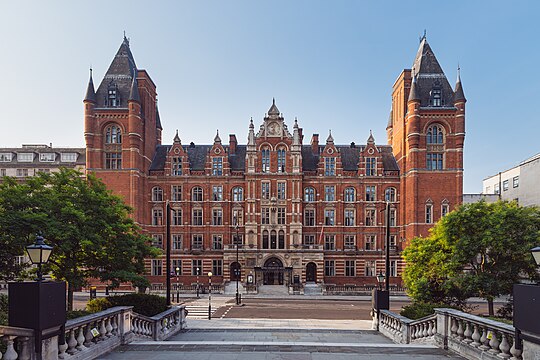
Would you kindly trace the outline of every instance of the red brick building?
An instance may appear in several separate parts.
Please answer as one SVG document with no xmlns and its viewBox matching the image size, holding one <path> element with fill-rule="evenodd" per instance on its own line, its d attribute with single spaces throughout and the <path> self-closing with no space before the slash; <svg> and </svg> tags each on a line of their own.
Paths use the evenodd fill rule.
<svg viewBox="0 0 540 360">
<path fill-rule="evenodd" d="M 330 133 L 322 142 L 316 133 L 308 144 L 296 119 L 290 130 L 274 101 L 256 131 L 253 120 L 249 123 L 247 144 L 239 144 L 233 133 L 225 144 L 217 133 L 210 145 L 181 142 L 181 128 L 170 145 L 161 145 L 161 126 L 156 99 L 156 86 L 146 71 L 137 68 L 126 38 L 121 46 L 96 92 L 91 76 L 84 102 L 87 169 L 101 177 L 114 192 L 122 195 L 134 209 L 134 218 L 154 239 L 155 246 L 164 247 L 166 239 L 166 202 L 171 204 L 171 226 L 172 272 L 179 268 L 179 282 L 185 285 L 196 282 L 197 268 L 201 275 L 212 270 L 216 282 L 225 283 L 235 280 L 239 269 L 242 283 L 249 278 L 258 284 L 285 284 L 298 281 L 331 284 L 373 284 L 377 273 L 384 271 L 385 203 L 390 202 L 391 263 L 390 267 L 391 283 L 399 283 L 403 265 L 399 253 L 413 236 L 425 235 L 434 221 L 461 202 L 462 185 L 465 100 L 459 79 L 453 91 L 427 42 L 423 37 L 412 70 L 404 70 L 393 85 L 392 110 L 387 129 L 389 145 L 377 145 L 371 133 L 364 144 L 337 145 Z M 165 259 L 148 259 L 149 280 L 157 286 L 165 283 Z M 237 263 L 235 240 L 240 244 Z"/>
</svg>

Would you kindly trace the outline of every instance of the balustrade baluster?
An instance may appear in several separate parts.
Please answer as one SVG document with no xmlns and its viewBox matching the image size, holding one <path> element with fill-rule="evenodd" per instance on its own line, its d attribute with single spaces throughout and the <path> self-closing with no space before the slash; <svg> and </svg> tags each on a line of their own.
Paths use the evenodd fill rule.
<svg viewBox="0 0 540 360">
<path fill-rule="evenodd" d="M 85 339 L 84 344 L 87 347 L 91 346 L 93 338 L 94 338 L 92 333 L 91 331 L 93 323 L 94 322 L 91 322 L 86 325 Z"/>
<path fill-rule="evenodd" d="M 497 334 L 495 330 L 491 330 L 490 328 L 491 338 L 489 342 L 489 345 L 491 349 L 487 352 L 489 352 L 493 354 L 498 354 L 499 352 L 499 345 L 500 343 L 497 337 Z"/>
<path fill-rule="evenodd" d="M 471 337 L 472 335 L 471 327 L 471 323 L 468 321 L 466 321 L 466 325 L 464 333 L 464 337 L 463 342 L 469 344 L 473 341 Z"/>
<path fill-rule="evenodd" d="M 67 342 L 68 346 L 68 351 L 67 349 L 68 354 L 72 354 L 71 355 L 77 352 L 76 345 L 77 347 L 77 341 L 75 337 L 75 329 L 70 329 L 69 332 L 69 338 Z"/>
<path fill-rule="evenodd" d="M 78 330 L 78 335 L 76 339 L 77 340 L 77 344 L 76 348 L 80 351 L 86 348 L 84 345 L 85 338 L 84 333 L 84 326 L 81 325 Z"/>
<path fill-rule="evenodd" d="M 457 335 L 457 331 L 458 327 L 457 324 L 457 320 L 455 318 L 451 317 L 451 325 L 450 332 L 452 337 L 456 337 Z"/>
<path fill-rule="evenodd" d="M 460 341 L 464 339 L 464 335 L 463 322 L 461 320 L 457 320 L 458 322 L 458 327 L 457 332 L 458 338 Z"/>
<path fill-rule="evenodd" d="M 488 335 L 489 331 L 488 331 L 487 327 L 483 326 L 482 329 L 482 335 L 480 339 L 481 346 L 480 344 L 479 349 L 483 350 L 487 350 L 490 349 L 489 344 L 489 340 Z"/>
<path fill-rule="evenodd" d="M 414 325 L 413 326 L 411 336 L 411 337 L 413 340 L 418 338 L 418 334 L 419 326 L 418 324 Z"/>
<path fill-rule="evenodd" d="M 111 317 L 107 318 L 105 322 L 106 324 L 105 329 L 106 327 L 106 335 L 107 337 L 111 337 L 112 335 L 112 328 L 113 330 L 111 323 Z"/>
<path fill-rule="evenodd" d="M 434 336 L 437 332 L 437 320 L 435 319 L 433 320 L 432 321 L 432 325 L 433 323 L 432 329 L 431 336 Z"/>
<path fill-rule="evenodd" d="M 112 334 L 117 335 L 118 329 L 118 324 L 117 326 L 118 319 L 118 315 L 117 315 L 112 318 Z"/>
<path fill-rule="evenodd" d="M 427 327 L 427 335 L 428 337 L 432 336 L 434 325 L 432 321 L 430 320 L 427 325 L 428 329 Z"/>
<path fill-rule="evenodd" d="M 423 323 L 422 326 L 422 338 L 424 338 L 428 336 L 428 325 L 425 323 Z"/>
<path fill-rule="evenodd" d="M 522 359 L 521 354 L 522 356 L 522 350 L 520 350 L 516 349 L 516 340 L 514 337 L 512 346 L 510 352 L 512 355 L 511 359 L 514 360 L 520 360 Z"/>
<path fill-rule="evenodd" d="M 510 345 L 507 338 L 507 335 L 503 332 L 501 335 L 501 340 L 502 340 L 499 346 L 499 350 L 502 352 L 497 356 L 507 359 L 511 357 L 510 351 Z"/>
<path fill-rule="evenodd" d="M 65 354 L 68 347 L 67 342 L 68 341 L 64 341 L 64 344 L 60 344 L 59 346 L 59 350 L 58 357 L 59 359 L 63 359 L 65 358 Z"/>
<path fill-rule="evenodd" d="M 105 336 L 107 332 L 105 325 L 105 319 L 101 319 L 100 322 L 99 332 L 100 334 L 100 341 L 105 339 Z"/>
<path fill-rule="evenodd" d="M 480 340 L 481 336 L 479 330 L 478 331 L 479 327 L 477 324 L 474 324 L 474 329 L 473 333 L 471 337 L 473 341 L 472 340 L 472 345 L 476 347 L 480 346 L 481 344 Z"/>
<path fill-rule="evenodd" d="M 18 356 L 18 354 L 15 349 L 14 346 L 14 341 L 16 337 L 17 336 L 5 336 L 6 347 L 7 347 L 6 351 L 4 354 L 4 360 L 16 360 Z"/>
</svg>

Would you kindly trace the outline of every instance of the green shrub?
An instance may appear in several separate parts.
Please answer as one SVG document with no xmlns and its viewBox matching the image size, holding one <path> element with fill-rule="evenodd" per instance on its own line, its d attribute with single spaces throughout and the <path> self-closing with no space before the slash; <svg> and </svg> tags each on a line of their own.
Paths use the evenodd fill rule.
<svg viewBox="0 0 540 360">
<path fill-rule="evenodd" d="M 0 294 L 0 325 L 8 325 L 8 296 L 4 294 Z"/>
<path fill-rule="evenodd" d="M 66 316 L 67 320 L 73 319 L 88 315 L 92 314 L 92 312 L 85 310 L 71 310 L 73 311 L 68 311 L 66 312 Z"/>
<path fill-rule="evenodd" d="M 166 299 L 163 297 L 157 295 L 141 294 L 128 294 L 124 295 L 112 296 L 105 298 L 99 298 L 89 301 L 86 309 L 91 312 L 98 312 L 116 306 L 134 306 L 133 311 L 146 316 L 153 316 L 167 310 Z"/>
<path fill-rule="evenodd" d="M 413 302 L 412 304 L 404 306 L 400 312 L 401 315 L 410 319 L 414 320 L 422 318 L 429 315 L 434 314 L 434 308 L 455 308 L 455 306 L 449 306 L 448 304 L 436 303 Z"/>
</svg>

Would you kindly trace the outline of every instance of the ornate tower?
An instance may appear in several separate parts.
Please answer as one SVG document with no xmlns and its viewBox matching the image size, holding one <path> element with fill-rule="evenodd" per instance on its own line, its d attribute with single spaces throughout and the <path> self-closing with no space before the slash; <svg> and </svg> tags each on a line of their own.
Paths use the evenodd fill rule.
<svg viewBox="0 0 540 360">
<path fill-rule="evenodd" d="M 137 68 L 129 46 L 129 41 L 125 36 L 119 49 L 96 92 L 91 74 L 84 102 L 85 124 L 85 137 L 87 152 L 87 171 L 91 171 L 104 180 L 108 187 L 116 193 L 124 197 L 125 201 L 135 209 L 134 217 L 137 222 L 144 223 L 143 214 L 145 199 L 141 194 L 146 194 L 145 185 L 148 172 L 156 147 L 161 141 L 161 126 L 157 108 L 156 87 L 146 71 Z"/>
<path fill-rule="evenodd" d="M 388 142 L 392 147 L 401 172 L 400 224 L 403 224 L 402 237 L 408 240 L 416 236 L 427 236 L 434 222 L 461 203 L 463 188 L 463 149 L 465 133 L 465 98 L 458 70 L 457 86 L 453 90 L 424 35 L 421 41 L 412 69 L 404 69 L 394 84 L 392 96 L 392 108 L 387 128 Z"/>
</svg>

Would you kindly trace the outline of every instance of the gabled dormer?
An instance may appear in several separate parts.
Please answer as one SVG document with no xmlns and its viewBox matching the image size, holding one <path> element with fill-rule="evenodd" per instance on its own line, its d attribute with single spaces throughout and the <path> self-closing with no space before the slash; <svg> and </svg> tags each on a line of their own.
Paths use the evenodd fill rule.
<svg viewBox="0 0 540 360">
<path fill-rule="evenodd" d="M 318 173 L 319 175 L 328 176 L 335 176 L 342 175 L 342 170 L 341 157 L 338 149 L 334 143 L 334 139 L 330 130 L 326 142 L 326 144 L 319 156 Z"/>
<path fill-rule="evenodd" d="M 367 144 L 361 149 L 360 154 L 358 170 L 358 176 L 382 176 L 384 170 L 381 153 L 380 149 L 376 146 L 374 138 L 370 130 L 370 135 L 367 140 Z"/>
<path fill-rule="evenodd" d="M 228 155 L 226 149 L 223 147 L 221 139 L 219 135 L 219 131 L 218 130 L 214 139 L 213 144 L 209 150 L 207 155 L 205 168 L 206 170 L 206 174 L 212 176 L 226 176 L 230 175 L 230 166 L 228 160 Z"/>
<path fill-rule="evenodd" d="M 166 176 L 182 176 L 190 174 L 189 162 L 188 155 L 181 143 L 181 141 L 177 130 L 174 138 L 173 143 L 168 152 L 164 169 Z"/>
</svg>

